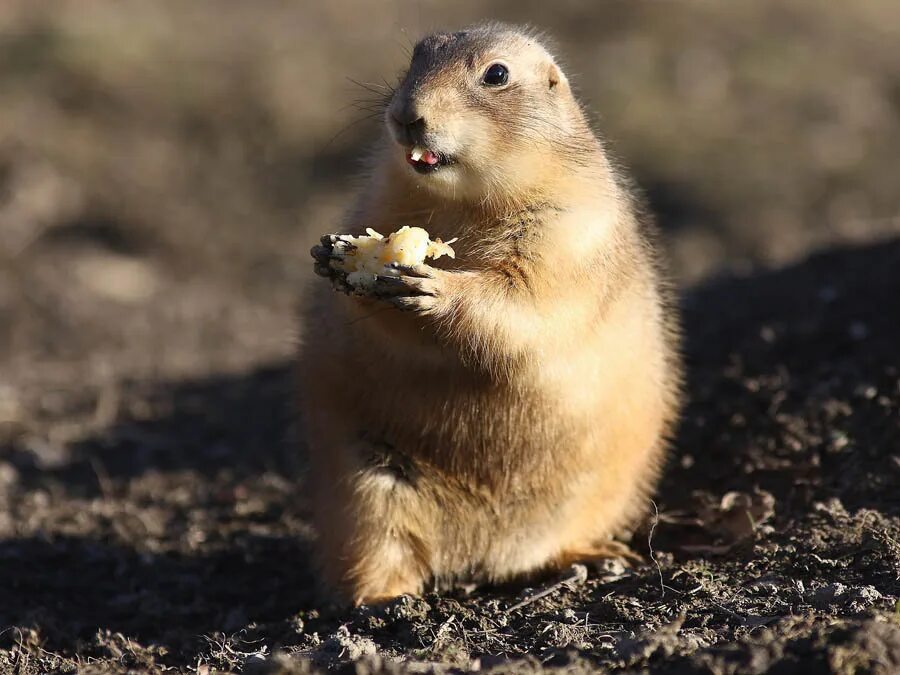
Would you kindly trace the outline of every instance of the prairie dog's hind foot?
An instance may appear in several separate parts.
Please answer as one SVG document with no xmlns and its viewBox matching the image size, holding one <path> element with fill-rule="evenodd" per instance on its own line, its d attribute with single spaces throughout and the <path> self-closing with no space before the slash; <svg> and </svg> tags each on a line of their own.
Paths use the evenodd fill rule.
<svg viewBox="0 0 900 675">
<path fill-rule="evenodd" d="M 357 607 L 364 605 L 369 606 L 382 605 L 403 596 L 419 596 L 422 591 L 422 582 L 416 579 L 415 570 L 409 570 L 410 575 L 406 576 L 394 569 L 391 579 L 372 579 L 370 583 L 356 588 L 353 594 L 353 605 Z"/>
<path fill-rule="evenodd" d="M 577 563 L 599 563 L 605 561 L 617 559 L 628 567 L 644 564 L 645 559 L 625 544 L 614 540 L 610 539 L 595 542 L 585 545 L 581 545 L 566 549 L 559 554 L 553 562 L 554 568 L 563 569 Z"/>
<path fill-rule="evenodd" d="M 356 606 L 378 604 L 401 595 L 420 595 L 431 576 L 433 520 L 428 504 L 422 502 L 421 487 L 422 475 L 414 460 L 388 443 L 368 438 L 331 445 L 327 454 L 335 467 L 343 466 L 330 488 L 318 492 L 321 509 L 318 514 L 319 546 L 319 563 L 324 576 L 342 601 Z"/>
</svg>

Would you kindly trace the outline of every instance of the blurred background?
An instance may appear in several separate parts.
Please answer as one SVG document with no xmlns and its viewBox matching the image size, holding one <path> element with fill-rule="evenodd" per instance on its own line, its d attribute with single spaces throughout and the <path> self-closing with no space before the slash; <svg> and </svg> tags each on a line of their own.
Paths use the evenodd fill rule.
<svg viewBox="0 0 900 675">
<path fill-rule="evenodd" d="M 801 259 L 814 250 L 896 236 L 900 231 L 900 5 L 894 0 L 824 3 L 818 0 L 648 1 L 428 1 L 243 2 L 216 0 L 129 2 L 3 0 L 0 17 L 0 424 L 72 403 L 52 393 L 130 378 L 176 378 L 241 370 L 291 354 L 296 295 L 311 275 L 307 249 L 348 204 L 365 148 L 381 130 L 366 103 L 403 68 L 409 47 L 424 33 L 488 18 L 529 23 L 553 35 L 561 60 L 614 154 L 632 170 L 660 219 L 679 279 L 687 286 L 724 272 L 744 273 Z"/>
</svg>

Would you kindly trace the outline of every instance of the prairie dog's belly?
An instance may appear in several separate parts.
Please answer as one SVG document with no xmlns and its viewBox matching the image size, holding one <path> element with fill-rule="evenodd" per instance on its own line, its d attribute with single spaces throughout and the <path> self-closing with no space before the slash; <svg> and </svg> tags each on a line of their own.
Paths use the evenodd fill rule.
<svg viewBox="0 0 900 675">
<path fill-rule="evenodd" d="M 322 367 L 333 369 L 326 377 L 341 383 L 332 389 L 330 405 L 351 424 L 410 453 L 434 454 L 436 459 L 455 459 L 450 468 L 466 468 L 478 464 L 514 472 L 517 459 L 523 471 L 547 462 L 529 455 L 551 454 L 556 462 L 579 455 L 584 441 L 605 426 L 627 427 L 636 422 L 647 422 L 657 404 L 666 369 L 662 345 L 664 338 L 659 322 L 654 320 L 655 297 L 642 297 L 637 293 L 608 308 L 602 324 L 581 331 L 574 339 L 570 331 L 559 328 L 566 347 L 554 344 L 554 336 L 548 335 L 545 348 L 533 360 L 518 365 L 506 380 L 500 382 L 465 365 L 455 353 L 421 339 L 431 351 L 424 352 L 398 339 L 385 348 L 363 324 L 343 334 L 334 346 L 335 358 Z"/>
<path fill-rule="evenodd" d="M 507 578 L 535 568 L 563 552 L 608 535 L 632 516 L 646 486 L 655 476 L 654 462 L 667 408 L 660 394 L 665 376 L 662 327 L 656 316 L 655 297 L 637 291 L 605 310 L 602 322 L 575 335 L 566 331 L 564 350 L 549 335 L 541 354 L 512 371 L 510 380 L 501 383 L 464 365 L 458 356 L 421 337 L 423 349 L 411 349 L 401 336 L 383 343 L 359 323 L 341 331 L 334 324 L 334 339 L 327 343 L 327 354 L 317 362 L 315 382 L 332 382 L 315 406 L 329 411 L 330 420 L 352 444 L 351 452 L 367 452 L 366 445 L 383 446 L 400 461 L 416 463 L 417 484 L 400 488 L 414 511 L 429 514 L 432 560 L 428 563 L 438 577 L 469 569 L 477 578 L 481 569 L 491 579 Z M 391 480 L 372 482 L 387 495 L 395 487 Z M 323 446 L 316 451 L 328 454 L 342 451 L 341 447 Z"/>
<path fill-rule="evenodd" d="M 547 447 L 566 447 L 571 445 L 575 420 L 567 420 L 565 409 L 538 390 L 519 391 L 507 385 L 497 385 L 437 369 L 420 369 L 414 377 L 399 376 L 387 368 L 382 374 L 356 382 L 346 393 L 354 398 L 352 423 L 372 438 L 376 438 L 456 479 L 473 480 L 479 483 L 509 487 L 508 483 L 519 476 L 537 472 L 552 461 L 547 452 Z"/>
</svg>

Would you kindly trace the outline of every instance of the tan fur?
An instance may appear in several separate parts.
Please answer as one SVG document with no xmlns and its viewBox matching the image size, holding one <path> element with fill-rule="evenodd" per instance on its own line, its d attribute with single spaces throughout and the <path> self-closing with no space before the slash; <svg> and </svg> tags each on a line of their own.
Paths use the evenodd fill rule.
<svg viewBox="0 0 900 675">
<path fill-rule="evenodd" d="M 409 71 L 389 105 L 413 104 L 425 120 L 427 145 L 453 155 L 457 162 L 422 177 L 405 164 L 403 148 L 387 137 L 373 157 L 370 183 L 343 231 L 359 231 L 368 226 L 387 233 L 405 224 L 424 226 L 434 236 L 459 238 L 453 269 L 435 270 L 404 313 L 381 299 L 339 296 L 322 283 L 315 286 L 304 318 L 305 334 L 299 365 L 302 407 L 323 574 L 333 589 L 357 604 L 422 592 L 429 582 L 464 578 L 498 582 L 588 556 L 614 555 L 622 549 L 609 540 L 644 512 L 664 458 L 666 440 L 679 410 L 680 365 L 675 314 L 660 278 L 655 251 L 628 190 L 612 168 L 552 56 L 529 33 L 488 24 L 455 34 L 431 36 L 417 46 Z M 480 72 L 497 59 L 509 66 L 512 86 L 494 91 L 479 84 Z"/>
</svg>

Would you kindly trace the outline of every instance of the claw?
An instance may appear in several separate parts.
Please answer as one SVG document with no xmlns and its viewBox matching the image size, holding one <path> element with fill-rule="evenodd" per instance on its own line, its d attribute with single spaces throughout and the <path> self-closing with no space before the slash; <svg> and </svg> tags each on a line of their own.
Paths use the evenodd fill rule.
<svg viewBox="0 0 900 675">
<path fill-rule="evenodd" d="M 390 267 L 398 271 L 403 275 L 406 276 L 422 278 L 432 278 L 435 276 L 431 267 L 425 264 L 409 265 L 404 265 L 396 262 L 391 264 Z"/>
<path fill-rule="evenodd" d="M 377 275 L 375 279 L 375 284 L 372 290 L 377 295 L 382 296 L 386 295 L 391 296 L 399 295 L 403 294 L 409 290 L 404 281 L 399 277 L 384 275 Z"/>
<path fill-rule="evenodd" d="M 401 311 L 418 311 L 420 308 L 420 303 L 418 299 L 419 296 L 394 296 L 385 299 Z"/>
<path fill-rule="evenodd" d="M 397 277 L 393 276 L 379 275 L 376 279 L 376 293 L 382 289 L 386 290 L 392 295 L 405 295 L 418 296 L 433 295 L 433 292 L 425 286 L 424 277 L 402 276 Z"/>
</svg>

